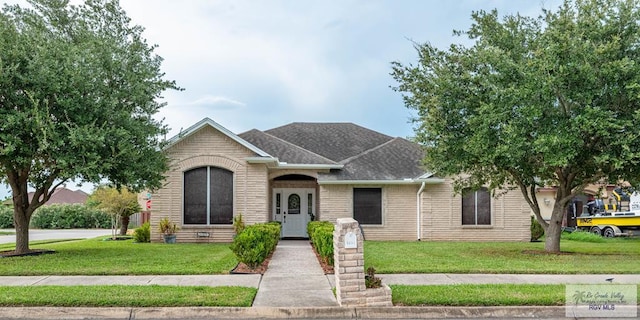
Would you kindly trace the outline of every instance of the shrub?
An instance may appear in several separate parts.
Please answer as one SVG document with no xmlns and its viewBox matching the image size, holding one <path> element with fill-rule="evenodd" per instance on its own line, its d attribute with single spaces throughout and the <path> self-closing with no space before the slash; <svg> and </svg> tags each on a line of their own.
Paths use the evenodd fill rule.
<svg viewBox="0 0 640 320">
<path fill-rule="evenodd" d="M 252 269 L 262 264 L 267 257 L 275 250 L 280 236 L 280 224 L 276 223 L 266 223 L 262 224 L 256 224 L 245 227 L 243 231 L 236 235 L 233 242 L 230 247 L 239 262 L 243 263 Z"/>
<path fill-rule="evenodd" d="M 0 204 L 0 229 L 9 229 L 14 228 L 14 217 L 13 208 Z"/>
<path fill-rule="evenodd" d="M 244 221 L 243 218 L 242 214 L 236 215 L 238 216 L 233 217 L 233 227 L 235 235 L 239 234 L 244 230 L 246 226 Z"/>
<path fill-rule="evenodd" d="M 333 237 L 334 225 L 327 221 L 311 221 L 307 226 L 307 230 L 313 245 L 320 256 L 327 264 L 333 265 L 334 259 Z"/>
<path fill-rule="evenodd" d="M 372 267 L 368 267 L 366 271 L 365 280 L 365 287 L 368 288 L 377 288 L 382 287 L 382 280 L 378 277 L 375 274 L 376 269 Z"/>
<path fill-rule="evenodd" d="M 544 230 L 543 228 L 534 216 L 531 216 L 531 228 L 530 226 L 531 234 L 531 240 L 532 242 L 537 240 L 544 235 Z"/>
<path fill-rule="evenodd" d="M 608 241 L 599 235 L 584 231 L 578 230 L 570 233 L 564 231 L 561 235 L 561 240 L 570 240 L 583 242 L 602 243 Z"/>
<path fill-rule="evenodd" d="M 313 240 L 312 236 L 315 231 L 316 228 L 323 227 L 333 227 L 332 223 L 328 221 L 312 221 L 307 224 L 307 234 L 308 234 L 311 241 L 313 242 Z"/>
<path fill-rule="evenodd" d="M 83 228 L 110 228 L 111 224 L 111 219 L 109 215 L 96 209 L 90 208 L 82 204 L 53 204 L 55 205 L 42 206 L 36 210 L 31 220 L 31 227 L 43 229 L 60 229 Z"/>
<path fill-rule="evenodd" d="M 140 243 L 149 243 L 150 241 L 150 222 L 146 222 L 134 230 L 133 237 L 134 241 Z"/>
</svg>

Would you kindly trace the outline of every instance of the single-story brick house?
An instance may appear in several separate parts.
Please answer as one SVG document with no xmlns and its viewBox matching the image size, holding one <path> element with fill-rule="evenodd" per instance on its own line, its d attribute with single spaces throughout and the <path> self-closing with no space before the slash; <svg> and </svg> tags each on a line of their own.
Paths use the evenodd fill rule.
<svg viewBox="0 0 640 320">
<path fill-rule="evenodd" d="M 509 192 L 493 199 L 487 190 L 471 192 L 464 196 L 454 195 L 451 179 L 434 176 L 421 168 L 422 150 L 420 146 L 403 138 L 396 138 L 350 123 L 293 123 L 265 131 L 253 130 L 236 135 L 211 119 L 205 118 L 170 140 L 165 150 L 172 161 L 171 170 L 166 173 L 166 185 L 154 194 L 151 218 L 152 241 L 162 241 L 157 229 L 160 218 L 168 217 L 179 225 L 178 242 L 229 242 L 233 238 L 232 218 L 241 214 L 247 224 L 274 221 L 282 222 L 282 237 L 306 237 L 306 223 L 313 219 L 334 221 L 342 217 L 352 217 L 360 222 L 367 240 L 413 240 L 530 241 L 530 209 L 519 192 Z"/>
</svg>

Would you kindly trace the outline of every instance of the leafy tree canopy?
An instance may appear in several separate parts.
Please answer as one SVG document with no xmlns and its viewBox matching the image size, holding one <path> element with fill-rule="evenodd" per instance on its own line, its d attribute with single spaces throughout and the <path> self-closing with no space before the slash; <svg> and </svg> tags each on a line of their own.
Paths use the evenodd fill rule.
<svg viewBox="0 0 640 320">
<path fill-rule="evenodd" d="M 546 250 L 558 251 L 563 209 L 571 198 L 582 191 L 587 185 L 601 181 L 640 181 L 640 40 L 640 7 L 636 0 L 566 0 L 556 11 L 544 10 L 538 18 L 512 15 L 499 18 L 497 11 L 472 13 L 473 24 L 467 32 L 453 32 L 459 36 L 468 36 L 473 42 L 473 46 L 452 45 L 446 50 L 441 50 L 428 43 L 415 45 L 419 58 L 418 64 L 393 63 L 392 76 L 400 83 L 395 90 L 402 92 L 406 106 L 416 110 L 416 139 L 428 149 L 425 162 L 429 169 L 442 175 L 455 175 L 457 188 L 487 186 L 495 187 L 518 186 L 547 233 Z M 550 223 L 543 222 L 535 193 L 538 186 L 557 186 L 556 202 Z"/>
<path fill-rule="evenodd" d="M 8 183 L 12 189 L 18 237 L 16 251 L 28 251 L 28 222 L 34 210 L 48 200 L 55 187 L 72 179 L 96 183 L 106 180 L 117 186 L 127 186 L 132 190 L 159 188 L 167 165 L 167 157 L 160 152 L 161 144 L 160 138 L 166 131 L 165 125 L 151 117 L 164 105 L 158 102 L 161 92 L 167 89 L 178 89 L 173 81 L 164 80 L 160 68 L 162 59 L 154 53 L 155 46 L 149 45 L 142 36 L 143 28 L 132 24 L 116 0 L 88 0 L 83 4 L 74 7 L 65 0 L 29 0 L 30 8 L 5 5 L 0 13 L 0 120 L 0 181 Z M 34 201 L 28 201 L 27 186 L 35 189 Z"/>
<path fill-rule="evenodd" d="M 106 186 L 100 186 L 87 198 L 87 204 L 111 215 L 114 221 L 119 220 L 121 228 L 120 231 L 120 235 L 126 235 L 130 216 L 141 211 L 140 205 L 138 201 L 138 194 L 130 191 L 125 186 L 119 189 Z M 115 237 L 115 229 L 116 225 L 115 222 L 113 225 Z"/>
</svg>

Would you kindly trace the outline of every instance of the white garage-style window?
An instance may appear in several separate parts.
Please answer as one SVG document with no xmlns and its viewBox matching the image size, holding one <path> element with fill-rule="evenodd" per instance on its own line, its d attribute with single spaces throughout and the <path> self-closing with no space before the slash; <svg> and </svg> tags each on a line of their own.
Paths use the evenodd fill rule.
<svg viewBox="0 0 640 320">
<path fill-rule="evenodd" d="M 209 166 L 192 169 L 184 172 L 184 206 L 183 210 L 184 214 L 184 224 L 189 225 L 228 224 L 232 224 L 233 218 L 233 196 L 234 192 L 233 179 L 233 172 L 222 168 L 216 167 Z"/>
<path fill-rule="evenodd" d="M 482 188 L 478 190 L 464 189 L 462 196 L 462 225 L 491 225 L 491 198 L 490 193 L 487 188 Z"/>
</svg>

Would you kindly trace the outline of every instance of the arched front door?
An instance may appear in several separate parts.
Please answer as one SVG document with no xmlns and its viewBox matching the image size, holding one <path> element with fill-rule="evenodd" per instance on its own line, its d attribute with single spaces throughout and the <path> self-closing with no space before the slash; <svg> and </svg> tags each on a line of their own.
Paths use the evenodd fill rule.
<svg viewBox="0 0 640 320">
<path fill-rule="evenodd" d="M 282 237 L 299 237 L 308 238 L 306 230 L 306 226 L 310 219 L 310 214 L 313 213 L 315 205 L 315 189 L 294 189 L 285 188 L 281 189 L 274 189 L 274 197 L 273 201 L 274 205 L 273 220 L 282 222 Z"/>
</svg>

